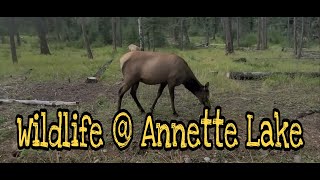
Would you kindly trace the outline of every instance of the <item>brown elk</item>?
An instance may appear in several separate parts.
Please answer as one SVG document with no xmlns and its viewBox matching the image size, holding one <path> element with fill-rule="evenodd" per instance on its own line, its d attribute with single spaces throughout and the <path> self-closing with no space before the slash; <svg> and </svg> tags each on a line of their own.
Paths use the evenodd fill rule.
<svg viewBox="0 0 320 180">
<path fill-rule="evenodd" d="M 121 110 L 121 105 L 122 99 L 125 93 L 131 88 L 130 94 L 138 107 L 140 109 L 141 113 L 145 112 L 137 98 L 136 94 L 140 82 L 149 85 L 153 85 L 160 84 L 157 95 L 150 110 L 152 113 L 158 100 L 162 93 L 165 87 L 168 85 L 169 92 L 171 100 L 171 105 L 173 113 L 176 117 L 178 115 L 175 109 L 174 100 L 174 90 L 176 86 L 183 84 L 185 88 L 195 95 L 204 106 L 208 106 L 210 109 L 209 92 L 209 81 L 203 86 L 198 80 L 184 59 L 174 54 L 169 54 L 157 52 L 136 51 L 132 51 L 123 55 L 120 59 L 120 66 L 122 71 L 123 77 L 123 81 L 118 93 L 118 110 Z"/>
</svg>

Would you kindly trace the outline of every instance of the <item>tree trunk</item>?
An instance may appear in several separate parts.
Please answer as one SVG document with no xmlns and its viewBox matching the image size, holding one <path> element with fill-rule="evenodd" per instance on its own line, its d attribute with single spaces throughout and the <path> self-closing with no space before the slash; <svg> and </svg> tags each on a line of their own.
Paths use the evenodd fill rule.
<svg viewBox="0 0 320 180">
<path fill-rule="evenodd" d="M 262 34 L 261 36 L 262 32 L 261 34 L 261 26 L 262 22 L 261 21 L 261 17 L 258 17 L 257 28 L 257 45 L 256 49 L 259 50 L 261 49 L 261 43 L 262 45 L 261 40 L 262 42 L 261 38 Z"/>
<path fill-rule="evenodd" d="M 66 17 L 61 20 L 65 21 L 65 30 L 63 35 L 63 39 L 61 40 L 65 41 L 70 42 L 70 27 L 71 27 L 69 18 L 67 17 Z"/>
<path fill-rule="evenodd" d="M 152 31 L 152 44 L 153 52 L 155 52 L 155 27 L 153 24 Z"/>
<path fill-rule="evenodd" d="M 151 49 L 150 35 L 150 34 L 149 30 L 147 33 L 146 31 L 146 44 L 147 42 L 148 51 L 152 50 Z"/>
<path fill-rule="evenodd" d="M 290 17 L 288 17 L 287 24 L 287 35 L 288 43 L 288 47 L 290 47 L 291 41 L 290 32 L 291 34 L 290 27 Z"/>
<path fill-rule="evenodd" d="M 239 38 L 240 30 L 240 26 L 239 17 L 235 18 L 237 19 L 237 47 L 239 48 L 240 47 Z"/>
<path fill-rule="evenodd" d="M 190 45 L 190 41 L 188 33 L 188 31 L 186 23 L 183 23 L 183 33 L 185 38 L 185 42 L 188 47 Z"/>
<path fill-rule="evenodd" d="M 216 19 L 218 18 L 214 17 L 213 16 L 212 30 L 212 40 L 215 40 L 216 30 L 217 26 L 216 28 L 217 24 L 216 26 L 217 23 L 217 20 Z"/>
<path fill-rule="evenodd" d="M 205 45 L 208 46 L 209 46 L 210 42 L 210 36 L 209 23 L 209 19 L 206 17 L 204 17 L 204 21 L 205 35 Z"/>
<path fill-rule="evenodd" d="M 250 31 L 253 31 L 254 21 L 254 17 L 250 17 L 249 24 Z"/>
<path fill-rule="evenodd" d="M 183 50 L 184 48 L 183 33 L 183 25 L 184 23 L 183 22 L 184 20 L 182 16 L 180 19 L 180 49 Z"/>
<path fill-rule="evenodd" d="M 64 39 L 68 42 L 70 42 L 70 31 L 68 26 L 66 27 L 65 38 Z"/>
<path fill-rule="evenodd" d="M 47 34 L 46 23 L 45 18 L 43 17 L 37 17 L 36 19 L 38 34 L 40 42 L 40 54 L 49 55 L 51 54 L 48 46 L 46 34 Z"/>
<path fill-rule="evenodd" d="M 261 27 L 260 32 L 261 38 L 260 36 L 261 40 L 261 44 L 260 49 L 264 50 L 267 49 L 267 32 L 266 21 L 266 17 L 261 17 L 260 26 Z"/>
<path fill-rule="evenodd" d="M 60 17 L 56 17 L 54 18 L 55 28 L 55 32 L 57 37 L 56 37 L 58 41 L 61 41 L 61 37 L 60 33 L 61 29 L 61 21 Z"/>
<path fill-rule="evenodd" d="M 293 29 L 294 43 L 294 55 L 297 55 L 297 19 L 298 18 L 294 17 L 294 23 L 293 27 L 294 25 Z"/>
<path fill-rule="evenodd" d="M 263 34 L 262 39 L 262 43 L 263 47 L 262 48 L 263 50 L 268 49 L 268 36 L 267 21 L 267 17 L 263 17 L 262 26 L 262 30 Z"/>
<path fill-rule="evenodd" d="M 318 17 L 317 21 L 318 19 L 318 34 L 319 46 L 320 44 L 320 17 Z"/>
<path fill-rule="evenodd" d="M 116 26 L 117 34 L 117 43 L 119 47 L 122 47 L 122 28 L 121 27 L 122 25 L 120 17 L 116 17 L 116 21 L 117 27 Z"/>
<path fill-rule="evenodd" d="M 9 35 L 10 41 L 11 55 L 13 63 L 18 63 L 17 55 L 16 53 L 16 49 L 14 37 L 16 29 L 15 21 L 14 17 L 10 17 L 9 21 L 8 25 L 9 23 Z"/>
<path fill-rule="evenodd" d="M 261 17 L 261 49 L 264 50 L 266 49 L 265 43 L 266 45 L 265 39 L 266 41 L 265 36 L 265 17 Z"/>
<path fill-rule="evenodd" d="M 21 46 L 21 40 L 20 35 L 18 30 L 16 28 L 16 37 L 17 45 L 20 46 Z"/>
<path fill-rule="evenodd" d="M 144 51 L 144 37 L 143 26 L 142 17 L 139 17 L 138 20 L 138 25 L 139 35 L 140 47 L 141 51 Z"/>
<path fill-rule="evenodd" d="M 83 37 L 84 43 L 87 51 L 87 55 L 89 59 L 93 59 L 93 55 L 91 50 L 90 43 L 88 39 L 87 33 L 85 25 L 84 19 L 85 18 L 81 17 L 81 26 Z"/>
<path fill-rule="evenodd" d="M 176 43 L 178 42 L 179 38 L 178 28 L 176 25 L 173 29 L 173 42 Z"/>
<path fill-rule="evenodd" d="M 222 18 L 224 29 L 225 35 L 226 41 L 225 39 L 226 49 L 226 54 L 230 54 L 234 52 L 233 45 L 232 28 L 231 18 L 229 17 L 224 17 Z"/>
<path fill-rule="evenodd" d="M 173 42 L 174 44 L 178 44 L 179 40 L 179 27 L 178 23 L 179 25 L 179 21 L 180 19 L 178 18 L 174 18 L 174 20 L 173 25 L 174 23 L 172 30 L 172 34 Z"/>
<path fill-rule="evenodd" d="M 304 17 L 301 17 L 301 26 L 300 39 L 298 51 L 297 58 L 300 59 L 302 55 L 303 40 L 304 34 Z"/>
<path fill-rule="evenodd" d="M 112 37 L 113 51 L 117 51 L 117 50 L 116 43 L 117 45 L 116 41 L 117 37 L 116 39 L 116 22 L 115 17 L 111 17 L 112 31 Z"/>
<path fill-rule="evenodd" d="M 304 37 L 307 37 L 305 38 L 310 39 L 312 37 L 311 34 L 310 30 L 311 22 L 311 18 L 307 17 L 304 17 L 304 25 L 305 23 L 304 28 Z M 306 41 L 305 44 L 307 43 Z"/>
</svg>

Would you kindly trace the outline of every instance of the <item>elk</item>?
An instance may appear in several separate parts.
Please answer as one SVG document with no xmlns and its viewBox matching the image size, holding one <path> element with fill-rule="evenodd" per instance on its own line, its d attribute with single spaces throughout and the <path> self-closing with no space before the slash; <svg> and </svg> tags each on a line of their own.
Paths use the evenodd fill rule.
<svg viewBox="0 0 320 180">
<path fill-rule="evenodd" d="M 196 77 L 189 66 L 184 59 L 174 54 L 170 54 L 158 52 L 132 51 L 123 55 L 120 59 L 120 66 L 123 76 L 122 84 L 118 92 L 118 109 L 120 111 L 122 99 L 125 93 L 131 88 L 130 93 L 133 99 L 140 110 L 142 114 L 145 112 L 136 95 L 139 84 L 141 82 L 148 85 L 155 85 L 160 84 L 157 95 L 150 110 L 153 112 L 156 104 L 165 87 L 168 86 L 173 114 L 174 116 L 179 116 L 175 109 L 174 98 L 174 91 L 176 86 L 183 84 L 185 88 L 195 95 L 202 104 L 210 108 L 209 94 L 209 81 L 204 85 L 201 84 Z"/>
</svg>

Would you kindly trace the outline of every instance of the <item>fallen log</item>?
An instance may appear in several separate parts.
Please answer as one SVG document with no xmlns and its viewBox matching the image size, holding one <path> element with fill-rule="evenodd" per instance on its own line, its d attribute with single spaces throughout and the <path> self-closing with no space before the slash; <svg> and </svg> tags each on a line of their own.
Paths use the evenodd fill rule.
<svg viewBox="0 0 320 180">
<path fill-rule="evenodd" d="M 111 64 L 112 60 L 112 59 L 108 61 L 104 64 L 104 65 L 100 67 L 98 71 L 96 72 L 94 76 L 90 77 L 87 77 L 86 82 L 87 83 L 97 83 L 100 78 L 105 71 L 108 65 Z"/>
<path fill-rule="evenodd" d="M 99 80 L 95 77 L 87 77 L 86 82 L 87 83 L 97 83 L 98 81 Z"/>
<path fill-rule="evenodd" d="M 14 103 L 14 102 L 30 105 L 38 105 L 53 106 L 57 106 L 66 105 L 68 106 L 73 105 L 77 105 L 80 103 L 78 102 L 73 102 L 57 101 L 49 101 L 33 100 L 24 100 L 8 99 L 0 99 L 0 104 L 3 103 Z"/>
<path fill-rule="evenodd" d="M 303 76 L 316 77 L 320 77 L 320 72 L 227 72 L 226 75 L 229 79 L 242 80 L 249 80 L 262 79 L 268 77 L 272 75 L 286 75 L 290 77 Z"/>
</svg>

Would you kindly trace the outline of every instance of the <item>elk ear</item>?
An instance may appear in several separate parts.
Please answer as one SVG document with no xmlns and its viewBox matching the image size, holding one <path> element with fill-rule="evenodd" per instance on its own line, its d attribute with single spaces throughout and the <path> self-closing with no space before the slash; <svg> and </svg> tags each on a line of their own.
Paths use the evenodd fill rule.
<svg viewBox="0 0 320 180">
<path fill-rule="evenodd" d="M 205 87 L 207 90 L 209 86 L 209 82 L 208 81 L 205 85 Z"/>
</svg>

